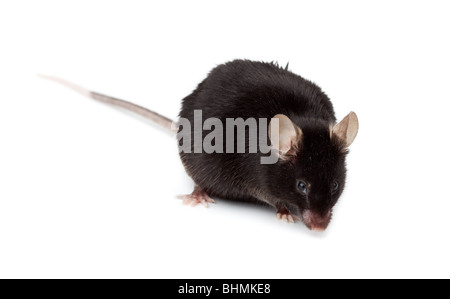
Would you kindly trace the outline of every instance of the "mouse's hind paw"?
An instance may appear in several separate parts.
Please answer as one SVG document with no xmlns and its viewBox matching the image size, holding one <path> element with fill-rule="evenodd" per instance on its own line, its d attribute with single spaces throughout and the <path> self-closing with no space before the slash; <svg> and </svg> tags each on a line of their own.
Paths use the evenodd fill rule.
<svg viewBox="0 0 450 299">
<path fill-rule="evenodd" d="M 177 196 L 177 198 L 182 199 L 184 204 L 187 205 L 196 206 L 197 204 L 201 204 L 207 208 L 208 207 L 208 203 L 216 203 L 213 199 L 209 197 L 203 189 L 196 185 L 194 188 L 194 191 L 190 194 Z"/>
</svg>

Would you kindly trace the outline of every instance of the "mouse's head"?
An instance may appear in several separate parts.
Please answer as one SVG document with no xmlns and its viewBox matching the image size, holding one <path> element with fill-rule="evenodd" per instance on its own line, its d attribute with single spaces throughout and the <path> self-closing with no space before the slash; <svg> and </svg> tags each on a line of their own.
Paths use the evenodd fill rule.
<svg viewBox="0 0 450 299">
<path fill-rule="evenodd" d="M 273 117 L 279 121 L 279 130 L 273 132 L 269 127 L 269 134 L 271 141 L 277 140 L 278 146 L 274 146 L 279 154 L 279 161 L 273 169 L 278 189 L 284 192 L 276 196 L 280 201 L 277 205 L 286 207 L 291 213 L 299 215 L 308 228 L 318 231 L 324 231 L 331 220 L 332 210 L 343 190 L 345 183 L 346 172 L 345 159 L 350 145 L 356 137 L 358 129 L 358 120 L 355 113 L 351 112 L 338 124 L 331 126 L 325 122 L 314 120 L 302 122 L 301 128 L 292 122 L 287 116 L 280 114 Z"/>
</svg>

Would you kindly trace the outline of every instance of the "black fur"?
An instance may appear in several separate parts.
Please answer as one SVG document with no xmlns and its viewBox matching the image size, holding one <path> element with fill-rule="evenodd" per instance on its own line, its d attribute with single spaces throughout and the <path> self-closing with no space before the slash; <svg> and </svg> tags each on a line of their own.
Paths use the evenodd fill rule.
<svg viewBox="0 0 450 299">
<path fill-rule="evenodd" d="M 225 125 L 225 118 L 266 118 L 270 120 L 275 114 L 284 114 L 303 130 L 303 138 L 296 157 L 270 165 L 260 165 L 261 153 L 251 154 L 232 154 L 180 153 L 182 161 L 188 173 L 198 185 L 206 191 L 209 195 L 227 199 L 264 202 L 274 206 L 279 210 L 285 207 L 293 214 L 300 215 L 302 211 L 308 209 L 319 215 L 323 215 L 330 211 L 338 199 L 344 187 L 346 174 L 345 161 L 346 151 L 341 141 L 336 138 L 330 138 L 330 126 L 335 124 L 336 120 L 332 104 L 326 94 L 315 84 L 279 66 L 275 63 L 267 63 L 244 60 L 235 60 L 214 68 L 206 79 L 198 85 L 192 94 L 183 99 L 180 117 L 186 118 L 193 122 L 193 110 L 197 109 L 202 110 L 204 120 L 211 117 L 220 118 Z M 307 196 L 300 193 L 297 188 L 298 179 L 307 182 L 311 187 Z M 332 195 L 331 189 L 334 181 L 339 183 L 339 190 Z"/>
</svg>

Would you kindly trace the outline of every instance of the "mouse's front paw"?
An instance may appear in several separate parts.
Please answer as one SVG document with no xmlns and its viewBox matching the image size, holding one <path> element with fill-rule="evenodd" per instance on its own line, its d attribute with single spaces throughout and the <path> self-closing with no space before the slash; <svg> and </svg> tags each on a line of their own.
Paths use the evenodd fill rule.
<svg viewBox="0 0 450 299">
<path fill-rule="evenodd" d="M 287 209 L 283 207 L 284 208 L 279 208 L 277 211 L 277 219 L 284 221 L 288 223 L 294 223 L 300 221 L 300 218 L 290 213 Z"/>
<path fill-rule="evenodd" d="M 206 207 L 208 207 L 208 203 L 215 203 L 215 201 L 207 195 L 205 191 L 198 186 L 195 186 L 194 191 L 190 194 L 176 196 L 180 199 L 182 199 L 184 204 L 187 205 L 196 206 L 197 204 L 201 204 Z"/>
</svg>

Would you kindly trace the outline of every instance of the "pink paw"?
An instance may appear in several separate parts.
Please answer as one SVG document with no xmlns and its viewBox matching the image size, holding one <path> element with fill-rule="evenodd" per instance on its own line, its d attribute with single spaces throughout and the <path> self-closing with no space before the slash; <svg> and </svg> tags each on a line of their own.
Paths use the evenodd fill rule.
<svg viewBox="0 0 450 299">
<path fill-rule="evenodd" d="M 185 195 L 181 195 L 177 196 L 177 198 L 182 199 L 184 204 L 187 205 L 196 206 L 197 204 L 201 204 L 207 208 L 208 207 L 208 203 L 215 203 L 215 201 L 207 195 L 205 191 L 203 191 L 200 187 L 196 186 L 195 186 L 194 190 L 191 194 Z"/>
<path fill-rule="evenodd" d="M 282 220 L 288 223 L 294 223 L 300 220 L 297 216 L 290 214 L 291 213 L 287 214 L 277 213 L 277 219 Z"/>
<path fill-rule="evenodd" d="M 282 220 L 288 223 L 294 223 L 300 221 L 300 218 L 292 214 L 283 206 L 277 209 L 277 219 Z"/>
</svg>

